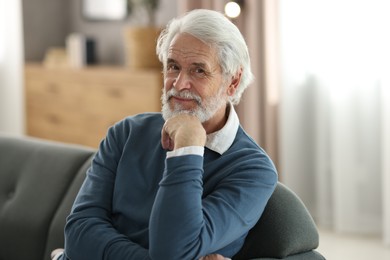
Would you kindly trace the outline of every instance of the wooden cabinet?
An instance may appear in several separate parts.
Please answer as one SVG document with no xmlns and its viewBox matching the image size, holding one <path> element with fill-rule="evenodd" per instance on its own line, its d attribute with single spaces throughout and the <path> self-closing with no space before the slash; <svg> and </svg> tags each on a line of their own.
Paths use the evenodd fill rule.
<svg viewBox="0 0 390 260">
<path fill-rule="evenodd" d="M 127 68 L 115 67 L 90 67 L 81 69 L 59 68 L 46 68 L 38 64 L 26 64 L 25 69 L 25 81 L 27 134 L 31 136 L 59 141 L 85 145 L 93 147 L 97 147 L 111 125 L 127 116 L 145 112 L 156 112 L 161 110 L 160 99 L 163 84 L 162 73 L 157 70 L 145 70 L 133 71 Z"/>
</svg>

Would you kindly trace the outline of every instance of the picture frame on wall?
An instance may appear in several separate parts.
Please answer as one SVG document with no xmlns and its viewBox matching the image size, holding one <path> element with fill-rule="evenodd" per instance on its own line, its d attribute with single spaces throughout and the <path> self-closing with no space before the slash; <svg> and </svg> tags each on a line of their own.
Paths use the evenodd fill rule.
<svg viewBox="0 0 390 260">
<path fill-rule="evenodd" d="M 103 20 L 109 20 L 113 21 L 118 20 L 124 20 L 127 16 L 128 12 L 127 11 L 127 0 L 82 0 L 82 14 L 85 19 L 98 21 Z"/>
</svg>

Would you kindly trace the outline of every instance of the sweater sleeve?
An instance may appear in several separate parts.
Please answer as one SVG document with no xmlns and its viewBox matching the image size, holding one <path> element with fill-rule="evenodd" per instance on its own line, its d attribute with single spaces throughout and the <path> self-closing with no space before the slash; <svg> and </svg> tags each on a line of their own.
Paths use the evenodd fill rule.
<svg viewBox="0 0 390 260">
<path fill-rule="evenodd" d="M 225 175 L 227 170 L 231 172 L 215 184 L 212 192 L 203 197 L 203 157 L 191 155 L 166 159 L 166 167 L 152 211 L 149 228 L 150 245 L 149 252 L 152 259 L 198 259 L 203 256 L 217 252 L 246 235 L 249 230 L 257 221 L 261 215 L 267 202 L 275 187 L 277 178 L 274 166 L 265 155 L 262 159 L 254 158 L 260 154 L 256 153 L 240 158 L 234 162 L 225 161 L 224 172 L 216 171 L 212 173 Z M 226 250 L 225 257 L 232 257 L 240 248 L 233 250 Z"/>
<path fill-rule="evenodd" d="M 87 171 L 87 176 L 78 194 L 67 222 L 65 229 L 65 252 L 64 259 L 80 260 L 113 259 L 150 259 L 147 249 L 143 248 L 139 245 L 131 241 L 124 235 L 119 233 L 112 224 L 111 215 L 113 193 L 116 169 L 121 151 L 117 144 L 122 142 L 117 142 L 114 130 L 110 129 L 106 138 L 102 143 L 99 150 L 94 159 L 91 168 Z"/>
</svg>

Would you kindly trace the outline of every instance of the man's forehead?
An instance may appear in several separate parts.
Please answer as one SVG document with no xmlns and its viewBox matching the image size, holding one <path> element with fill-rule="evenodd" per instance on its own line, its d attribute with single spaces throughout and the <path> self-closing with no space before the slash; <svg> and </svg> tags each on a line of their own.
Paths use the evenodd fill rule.
<svg viewBox="0 0 390 260">
<path fill-rule="evenodd" d="M 180 35 L 174 38 L 168 50 L 168 59 L 174 60 L 178 62 L 180 61 L 184 62 L 184 61 L 192 63 L 201 63 L 208 64 L 216 62 L 215 57 L 215 51 L 208 45 L 204 43 L 196 38 L 192 36 L 184 35 L 186 36 Z"/>
<path fill-rule="evenodd" d="M 210 63 L 213 59 L 214 58 L 210 55 L 201 51 L 191 50 L 180 49 L 170 48 L 168 54 L 168 60 L 174 60 L 176 61 L 185 60 L 198 63 Z"/>
</svg>

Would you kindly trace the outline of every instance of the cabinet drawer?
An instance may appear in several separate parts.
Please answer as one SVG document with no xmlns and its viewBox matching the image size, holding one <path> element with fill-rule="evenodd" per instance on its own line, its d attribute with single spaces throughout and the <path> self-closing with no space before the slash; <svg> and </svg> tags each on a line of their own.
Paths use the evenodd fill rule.
<svg viewBox="0 0 390 260">
<path fill-rule="evenodd" d="M 25 74 L 27 129 L 28 135 L 54 140 L 80 144 L 97 147 L 111 125 L 127 116 L 144 112 L 156 112 L 161 110 L 160 99 L 162 84 L 162 74 L 158 71 L 129 71 L 125 69 L 106 67 L 91 68 L 79 70 L 63 69 L 49 69 L 36 65 L 29 64 L 25 69 Z"/>
</svg>

